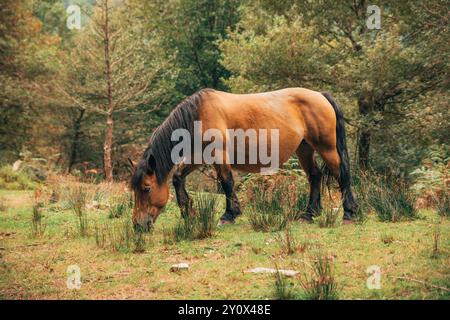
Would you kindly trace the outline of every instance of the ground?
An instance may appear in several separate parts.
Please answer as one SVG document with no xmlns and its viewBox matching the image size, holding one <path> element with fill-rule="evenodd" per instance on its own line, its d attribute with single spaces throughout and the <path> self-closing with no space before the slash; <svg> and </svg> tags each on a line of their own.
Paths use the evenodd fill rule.
<svg viewBox="0 0 450 320">
<path fill-rule="evenodd" d="M 379 222 L 373 215 L 365 225 L 343 225 L 333 228 L 319 228 L 316 224 L 293 223 L 292 230 L 302 248 L 292 255 L 283 255 L 275 233 L 263 233 L 253 231 L 245 215 L 237 220 L 235 225 L 222 226 L 213 238 L 204 240 L 186 241 L 176 244 L 164 244 L 163 239 L 163 230 L 177 219 L 179 211 L 172 201 L 158 221 L 144 253 L 114 252 L 106 248 L 98 248 L 94 238 L 81 238 L 75 234 L 76 219 L 71 211 L 45 212 L 44 222 L 47 226 L 43 237 L 31 237 L 32 192 L 0 190 L 5 208 L 0 214 L 0 298 L 8 299 L 270 299 L 274 297 L 274 276 L 267 274 L 251 274 L 243 271 L 257 267 L 273 267 L 276 263 L 279 268 L 296 270 L 307 273 L 311 256 L 314 251 L 326 252 L 333 259 L 340 299 L 449 299 L 450 275 L 450 220 L 439 217 L 433 210 L 421 210 L 421 219 L 409 222 L 387 223 Z M 367 288 L 367 268 L 372 265 L 381 267 L 381 288 L 377 290 Z M 80 289 L 68 289 L 66 282 L 68 276 L 67 269 L 71 265 L 79 265 L 82 283 Z M 191 269 L 178 273 L 170 271 L 171 264 L 188 262 Z M 107 220 L 107 212 L 94 211 L 87 214 L 94 220 Z M 300 290 L 299 278 L 290 278 L 293 287 Z M 437 252 L 433 252 L 435 235 L 439 235 Z"/>
</svg>

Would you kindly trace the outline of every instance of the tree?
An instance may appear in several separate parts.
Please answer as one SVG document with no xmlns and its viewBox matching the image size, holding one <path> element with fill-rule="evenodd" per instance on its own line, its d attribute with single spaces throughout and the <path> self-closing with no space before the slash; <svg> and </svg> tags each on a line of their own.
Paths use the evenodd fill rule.
<svg viewBox="0 0 450 320">
<path fill-rule="evenodd" d="M 54 84 L 57 93 L 61 94 L 82 112 L 85 110 L 103 115 L 105 119 L 105 128 L 103 150 L 103 159 L 105 176 L 108 182 L 113 180 L 112 150 L 114 135 L 114 122 L 116 116 L 150 102 L 160 94 L 161 85 L 168 78 L 173 76 L 169 66 L 171 58 L 166 56 L 161 48 L 156 37 L 143 38 L 143 24 L 126 5 L 114 4 L 109 0 L 102 0 L 97 2 L 89 24 L 74 40 L 74 47 L 63 59 L 63 65 L 67 66 L 63 79 L 58 79 Z"/>
<path fill-rule="evenodd" d="M 417 3 L 388 3 L 381 6 L 382 18 L 382 28 L 371 30 L 365 25 L 369 15 L 366 2 L 362 0 L 356 1 L 335 2 L 327 1 L 288 0 L 279 2 L 261 1 L 244 9 L 244 17 L 236 31 L 230 33 L 230 38 L 220 45 L 224 53 L 223 65 L 234 73 L 228 84 L 232 89 L 242 91 L 246 89 L 271 89 L 289 86 L 306 86 L 336 92 L 355 108 L 346 111 L 358 129 L 356 145 L 359 165 L 363 169 L 369 166 L 374 133 L 387 134 L 385 124 L 399 125 L 403 117 L 408 114 L 417 99 L 428 92 L 441 90 L 444 86 L 448 61 L 442 34 L 433 36 L 442 40 L 431 40 L 430 34 L 436 31 L 432 25 L 426 25 L 427 15 L 414 16 Z M 445 9 L 443 0 L 433 11 Z M 420 20 L 414 24 L 410 23 L 414 19 Z"/>
<path fill-rule="evenodd" d="M 176 80 L 176 89 L 184 96 L 189 95 L 202 88 L 227 89 L 223 81 L 230 75 L 229 71 L 220 64 L 220 58 L 221 52 L 218 46 L 218 41 L 226 36 L 227 29 L 234 27 L 239 20 L 238 8 L 241 2 L 237 0 L 174 0 L 164 1 L 147 1 L 142 7 L 150 31 L 156 29 L 162 39 L 162 43 L 167 51 L 173 53 L 176 57 L 174 62 L 179 74 Z"/>
</svg>

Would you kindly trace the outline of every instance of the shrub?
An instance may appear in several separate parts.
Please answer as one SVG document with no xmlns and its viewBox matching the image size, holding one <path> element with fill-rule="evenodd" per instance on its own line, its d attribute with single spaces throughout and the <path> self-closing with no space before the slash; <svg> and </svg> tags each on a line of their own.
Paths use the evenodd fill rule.
<svg viewBox="0 0 450 320">
<path fill-rule="evenodd" d="M 32 190 L 36 188 L 38 184 L 23 170 L 13 171 L 12 166 L 8 165 L 4 165 L 0 170 L 0 189 L 15 190 Z"/>
</svg>

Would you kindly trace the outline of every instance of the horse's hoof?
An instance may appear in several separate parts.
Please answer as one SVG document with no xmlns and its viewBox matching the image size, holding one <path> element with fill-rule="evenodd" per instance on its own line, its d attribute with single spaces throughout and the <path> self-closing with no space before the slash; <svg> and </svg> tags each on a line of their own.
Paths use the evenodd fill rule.
<svg viewBox="0 0 450 320">
<path fill-rule="evenodd" d="M 235 220 L 232 220 L 220 219 L 218 224 L 219 226 L 226 225 L 235 224 Z"/>
<path fill-rule="evenodd" d="M 302 223 L 306 223 L 310 224 L 314 222 L 313 221 L 312 216 L 306 215 L 302 215 L 297 219 Z"/>
</svg>

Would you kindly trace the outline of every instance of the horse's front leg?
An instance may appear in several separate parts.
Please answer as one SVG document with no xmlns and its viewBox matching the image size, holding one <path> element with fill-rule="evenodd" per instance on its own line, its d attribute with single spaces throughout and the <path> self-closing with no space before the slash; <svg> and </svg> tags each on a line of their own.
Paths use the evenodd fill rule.
<svg viewBox="0 0 450 320">
<path fill-rule="evenodd" d="M 185 185 L 186 177 L 195 170 L 199 166 L 193 165 L 187 165 L 183 164 L 174 172 L 172 180 L 176 195 L 178 205 L 180 208 L 181 214 L 183 218 L 188 218 L 190 213 L 192 210 L 192 201 L 189 196 L 186 190 Z"/>
<path fill-rule="evenodd" d="M 221 224 L 234 223 L 237 216 L 241 214 L 239 202 L 234 189 L 234 181 L 230 165 L 217 165 L 216 167 L 217 175 L 222 187 L 226 197 L 226 210 L 220 219 Z"/>
</svg>

